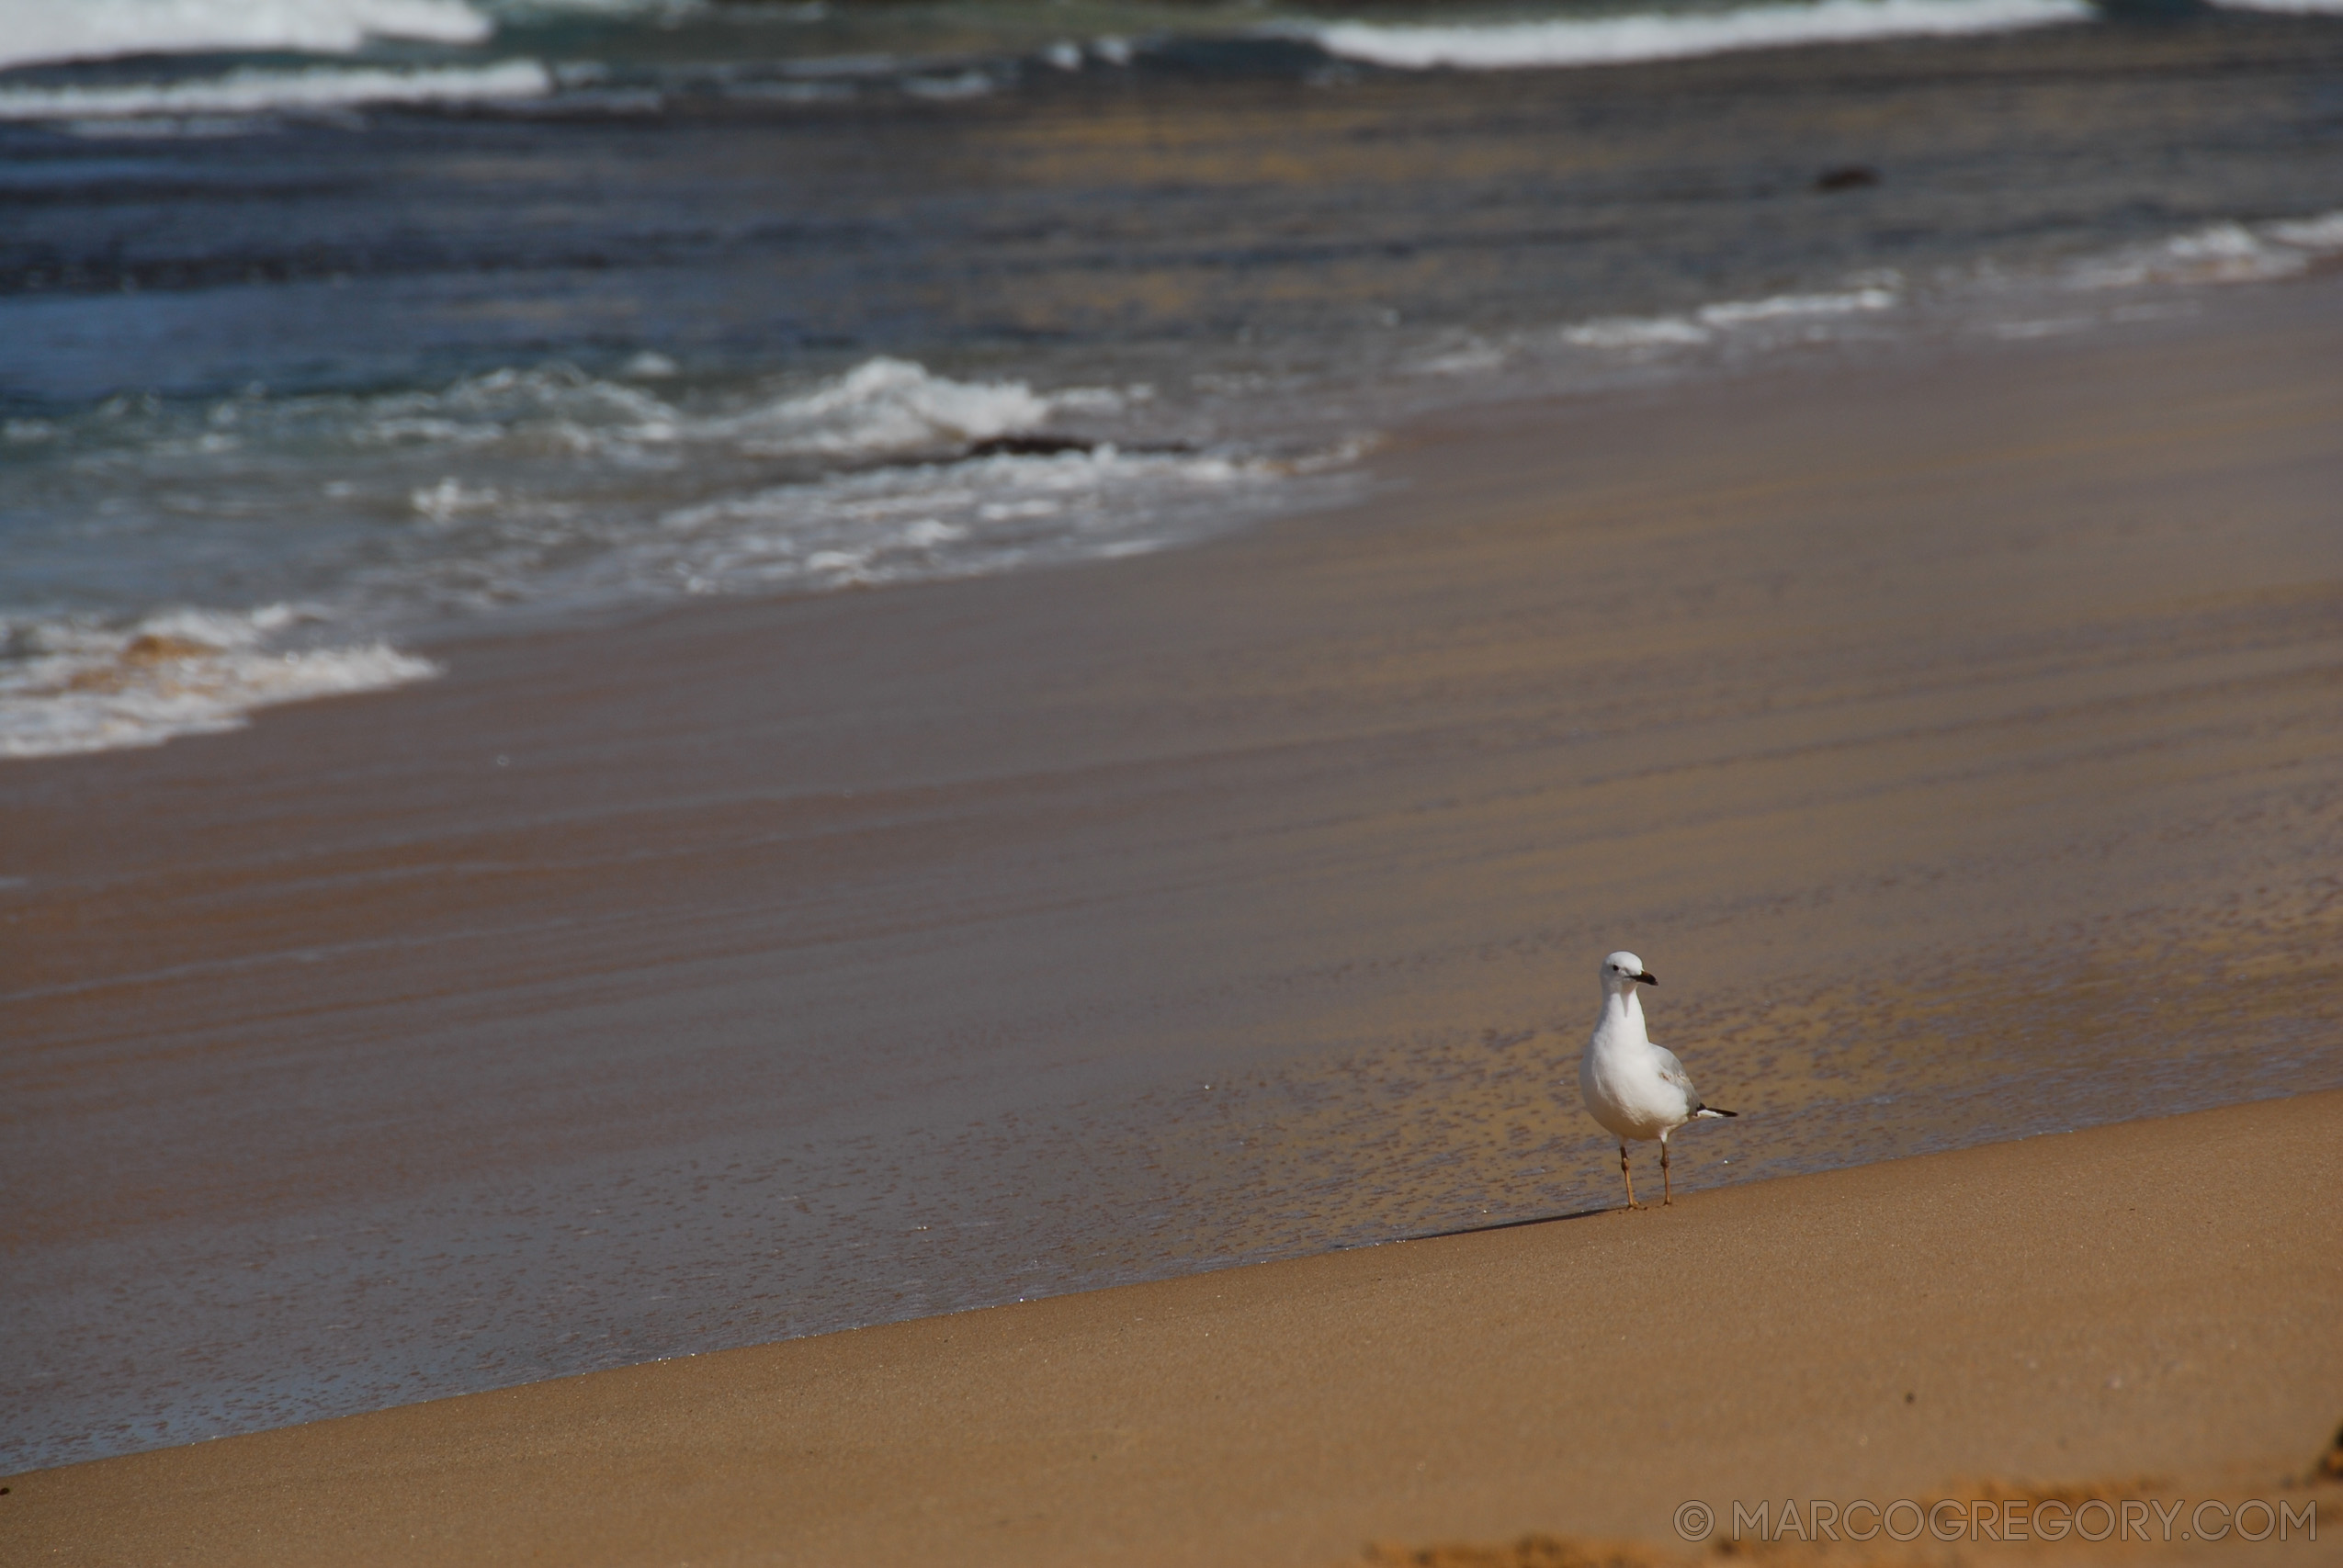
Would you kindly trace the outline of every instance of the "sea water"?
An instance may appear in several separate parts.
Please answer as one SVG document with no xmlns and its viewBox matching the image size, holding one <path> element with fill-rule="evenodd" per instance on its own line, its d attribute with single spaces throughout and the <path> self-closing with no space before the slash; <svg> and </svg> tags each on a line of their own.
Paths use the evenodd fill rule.
<svg viewBox="0 0 2343 1568">
<path fill-rule="evenodd" d="M 2072 0 L 1838 0 L 1748 5 L 1554 5 L 1474 13 L 1068 3 L 843 6 L 591 0 L 111 0 L 73 6 L 0 0 L 0 756 L 69 754 L 233 727 L 259 705 L 430 678 L 434 638 L 497 616 L 605 614 L 696 595 L 812 592 L 1154 550 L 1356 492 L 1359 457 L 1409 414 L 1478 400 L 1578 391 L 1937 336 L 2073 332 L 2190 286 L 2284 279 L 2343 253 L 2343 164 L 2326 113 L 2343 27 L 2297 0 L 2138 20 Z"/>
</svg>

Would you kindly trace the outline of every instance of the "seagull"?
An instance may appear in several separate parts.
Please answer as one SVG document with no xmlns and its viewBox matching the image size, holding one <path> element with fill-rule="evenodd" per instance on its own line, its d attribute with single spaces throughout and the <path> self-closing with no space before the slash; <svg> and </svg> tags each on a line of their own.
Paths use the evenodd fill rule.
<svg viewBox="0 0 2343 1568">
<path fill-rule="evenodd" d="M 1635 1198 L 1627 1146 L 1628 1140 L 1659 1140 L 1665 1206 L 1672 1204 L 1668 1139 L 1670 1133 L 1692 1120 L 1735 1117 L 1738 1113 L 1704 1105 L 1677 1055 L 1648 1040 L 1636 987 L 1659 984 L 1636 953 L 1620 950 L 1606 956 L 1600 973 L 1605 1001 L 1579 1065 L 1579 1089 L 1590 1114 L 1620 1141 L 1620 1160 L 1629 1209 L 1643 1208 Z"/>
</svg>

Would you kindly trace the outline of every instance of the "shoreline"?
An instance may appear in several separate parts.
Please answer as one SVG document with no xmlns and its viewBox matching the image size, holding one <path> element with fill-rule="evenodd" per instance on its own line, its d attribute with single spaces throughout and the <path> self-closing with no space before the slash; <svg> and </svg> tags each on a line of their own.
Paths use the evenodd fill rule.
<svg viewBox="0 0 2343 1568">
<path fill-rule="evenodd" d="M 1247 1562 L 1333 1568 L 1372 1543 L 1511 1542 L 1526 1534 L 1637 1542 L 1625 1562 L 1688 1561 L 1715 1548 L 1670 1535 L 1678 1503 L 2082 1496 L 2315 1502 L 2331 1537 L 2343 1488 L 2305 1479 L 2335 1421 L 2343 1353 L 2330 1330 L 2343 1265 L 2322 1242 L 2343 1099 L 2333 1092 L 1694 1193 L 1667 1211 L 1608 1212 L 1496 1233 L 1388 1245 L 607 1371 L 10 1478 L 9 1533 L 55 1562 Z M 2110 1546 L 2092 1560 L 2235 1561 L 2239 1547 Z M 2288 1561 L 2330 1561 L 2300 1538 L 2252 1549 Z M 2066 1553 L 2009 1545 L 1987 1553 L 2023 1561 Z"/>
<path fill-rule="evenodd" d="M 1759 1114 L 1686 1149 L 1687 1189 L 2343 1082 L 2334 974 L 2343 741 L 2335 720 L 2334 278 L 2125 335 L 1734 384 L 1619 407 L 1524 405 L 1425 423 L 1375 462 L 1407 481 L 1364 503 L 1148 558 L 809 600 L 693 606 L 608 627 L 448 645 L 450 678 L 361 701 L 271 710 L 247 733 L 0 769 L 0 807 L 21 825 L 6 874 L 16 1256 L 44 1382 L 14 1392 L 40 1441 L 135 1446 L 1047 1292 L 1602 1202 L 1615 1172 L 1560 1079 L 1584 1027 L 1591 959 L 1624 942 L 1669 978 L 1653 1020 L 1715 1100 Z M 159 1380 L 195 1390 L 157 1412 Z"/>
</svg>

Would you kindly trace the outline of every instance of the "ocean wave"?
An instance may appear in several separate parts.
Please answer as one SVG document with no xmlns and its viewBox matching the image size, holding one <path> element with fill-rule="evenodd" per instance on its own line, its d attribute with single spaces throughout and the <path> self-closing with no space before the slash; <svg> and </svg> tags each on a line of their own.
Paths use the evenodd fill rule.
<svg viewBox="0 0 2343 1568">
<path fill-rule="evenodd" d="M 681 410 L 638 387 L 591 375 L 563 362 L 530 368 L 506 367 L 465 378 L 441 389 L 385 393 L 365 398 L 331 394 L 282 400 L 238 416 L 248 429 L 258 422 L 263 438 L 308 437 L 349 447 L 400 450 L 517 445 L 542 450 L 581 452 L 606 449 L 613 443 L 640 446 L 671 443 L 682 437 L 688 421 Z"/>
<path fill-rule="evenodd" d="M 2177 285 L 2251 283 L 2280 280 L 2302 275 L 2326 259 L 2343 254 L 2343 210 L 2313 218 L 2251 224 L 2229 220 L 2082 261 L 2068 269 L 2066 280 L 2070 288 L 2086 290 L 2132 288 L 2150 284 Z"/>
<path fill-rule="evenodd" d="M 1085 421 L 1099 440 L 1114 439 L 1103 426 L 1152 400 L 1152 387 L 1070 386 L 1041 392 L 1023 380 L 960 380 L 906 360 L 877 355 L 833 376 L 720 394 L 694 390 L 676 361 L 650 350 L 626 359 L 616 377 L 595 375 L 566 362 L 501 368 L 463 378 L 438 389 L 388 392 L 273 395 L 257 389 L 204 404 L 167 404 L 153 398 L 115 397 L 74 418 L 15 418 L 0 427 L 0 447 L 78 455 L 133 468 L 155 460 L 208 459 L 206 486 L 226 494 L 248 460 L 266 480 L 277 452 L 332 453 L 346 475 L 426 463 L 435 481 L 441 463 L 549 464 L 587 484 L 684 462 L 720 461 L 758 469 L 809 472 L 950 457 L 975 444 L 1034 430 L 1051 421 Z M 603 458 L 614 467 L 579 466 L 577 458 Z"/>
<path fill-rule="evenodd" d="M 1673 315 L 1658 317 L 1602 317 L 1563 328 L 1563 340 L 1576 346 L 1600 350 L 1639 350 L 1696 345 L 1708 343 L 1715 334 L 1689 317 Z"/>
<path fill-rule="evenodd" d="M 1103 446 L 1036 455 L 1001 454 L 945 465 L 898 467 L 774 488 L 673 513 L 662 519 L 659 536 L 618 554 L 614 564 L 631 591 L 701 594 L 791 590 L 820 591 L 932 578 L 975 576 L 1051 562 L 1131 556 L 1217 532 L 1295 503 L 1314 479 L 1313 500 L 1326 500 L 1350 482 L 1334 472 L 1355 453 L 1329 453 L 1308 462 L 1279 462 L 1183 451 L 1144 452 Z"/>
<path fill-rule="evenodd" d="M 1038 393 L 1024 381 L 964 381 L 933 373 L 915 362 L 877 355 L 837 376 L 728 409 L 694 412 L 640 386 L 594 376 L 567 364 L 497 370 L 465 378 L 440 391 L 289 400 L 243 417 L 363 447 L 475 447 L 494 445 L 633 458 L 662 449 L 700 446 L 750 457 L 870 461 L 908 455 L 935 454 L 1036 427 L 1058 413 L 1112 414 L 1146 390 L 1082 387 Z M 638 355 L 628 371 L 638 381 L 664 381 L 675 373 L 672 360 Z"/>
<path fill-rule="evenodd" d="M 711 13 L 718 0 L 473 0 L 474 4 L 499 23 L 534 22 L 582 17 L 617 19 L 646 18 L 666 24 Z M 801 11 L 817 7 L 821 0 L 810 0 L 797 8 Z"/>
<path fill-rule="evenodd" d="M 952 382 L 894 361 L 727 419 L 691 418 L 672 411 L 649 420 L 603 424 L 600 439 L 565 421 L 578 449 L 643 474 L 642 446 L 670 448 L 673 470 L 716 481 L 712 498 L 630 515 L 611 503 L 607 485 L 561 494 L 500 478 L 518 470 L 443 445 L 451 471 L 407 494 L 414 528 L 402 547 L 362 573 L 372 615 L 397 602 L 462 611 L 532 604 L 571 609 L 686 595 L 828 592 L 845 587 L 980 575 L 1056 562 L 1128 556 L 1205 536 L 1277 512 L 1322 503 L 1343 492 L 1354 451 L 1337 446 L 1308 456 L 1270 459 L 1165 444 L 1146 449 L 1063 434 L 1029 434 L 1042 414 L 1102 400 L 1101 389 L 1058 400 L 1019 389 Z M 772 482 L 772 464 L 739 458 L 820 453 L 800 477 Z M 890 383 L 916 398 L 874 398 L 871 388 Z"/>
<path fill-rule="evenodd" d="M 438 665 L 384 641 L 336 637 L 337 628 L 534 604 L 558 612 L 705 595 L 828 592 L 847 588 L 956 578 L 1154 552 L 1303 505 L 1335 502 L 1357 486 L 1349 449 L 1285 461 L 1175 449 L 1139 451 L 1064 438 L 1014 438 L 956 457 L 910 461 L 758 488 L 633 517 L 452 473 L 411 491 L 408 525 L 357 552 L 366 558 L 314 603 L 242 612 L 178 608 L 110 619 L 89 614 L 0 613 L 0 758 L 33 758 L 156 745 L 178 736 L 238 729 L 259 707 L 388 688 L 438 675 Z"/>
<path fill-rule="evenodd" d="M 1058 400 L 1035 393 L 1024 381 L 967 383 L 934 375 L 915 363 L 881 355 L 805 394 L 784 398 L 710 425 L 709 434 L 739 438 L 746 451 L 768 457 L 816 453 L 842 456 L 889 452 L 979 440 L 1033 428 L 1050 415 Z"/>
<path fill-rule="evenodd" d="M 1831 292 L 1786 295 L 1712 303 L 1688 314 L 1650 317 L 1604 317 L 1563 328 L 1563 340 L 1574 346 L 1602 350 L 1647 350 L 1706 344 L 1722 333 L 1788 323 L 1806 323 L 1889 310 L 1900 303 L 1901 296 L 1896 288 L 1870 284 Z"/>
<path fill-rule="evenodd" d="M 380 690 L 436 676 L 439 666 L 377 641 L 353 646 L 277 647 L 277 636 L 311 619 L 298 608 L 277 605 L 245 612 L 180 609 L 150 615 L 129 626 L 108 626 L 86 616 L 0 615 L 0 757 L 32 758 L 157 745 L 176 736 L 236 730 L 259 708 L 319 697 Z"/>
<path fill-rule="evenodd" d="M 1718 11 L 1649 11 L 1593 17 L 1443 25 L 1390 24 L 1348 21 L 1296 29 L 1330 53 L 1369 63 L 1399 69 L 1525 69 L 1651 61 L 1749 50 L 1896 38 L 1997 32 L 2089 20 L 2098 14 L 2088 0 L 1817 0 L 1805 4 L 1768 4 Z"/>
<path fill-rule="evenodd" d="M 0 0 L 0 69 L 44 62 L 97 59 L 141 54 L 277 51 L 320 53 L 351 53 L 376 37 L 466 45 L 485 40 L 493 29 L 491 20 L 460 0 Z"/>
<path fill-rule="evenodd" d="M 99 121 L 156 118 L 251 115 L 271 112 L 338 109 L 386 104 L 420 104 L 540 97 L 552 92 L 553 79 L 543 65 L 531 60 L 511 60 L 486 65 L 412 69 L 322 66 L 294 71 L 243 68 L 217 77 L 162 84 L 0 88 L 0 121 Z"/>
<path fill-rule="evenodd" d="M 42 546 L 80 559 L 83 522 L 123 496 L 149 497 L 89 536 L 138 570 L 94 573 L 75 604 L 107 606 L 104 618 L 0 618 L 0 755 L 86 750 L 234 725 L 252 705 L 418 678 L 429 667 L 384 644 L 332 647 L 293 627 L 177 631 L 148 613 L 160 597 L 220 604 L 250 596 L 315 604 L 344 642 L 519 605 L 558 615 L 692 594 L 789 592 L 976 575 L 1158 549 L 1334 499 L 1363 480 L 1339 453 L 1315 467 L 1223 446 L 1228 430 L 1283 429 L 1285 451 L 1334 448 L 1333 421 L 1263 414 L 1310 401 L 1326 383 L 1190 368 L 1160 406 L 1151 389 L 954 375 L 891 355 L 752 384 L 704 378 L 689 358 L 628 344 L 601 375 L 561 362 L 508 367 L 407 392 L 275 394 L 259 388 L 202 403 L 124 396 L 74 413 L 52 410 L 0 423 L 0 446 L 45 497 Z M 2205 223 L 2102 254 L 1971 271 L 1863 272 L 1665 310 L 1545 321 L 1398 346 L 1406 369 L 1482 383 L 1442 398 L 1727 371 L 1781 354 L 1948 331 L 2023 339 L 2086 330 L 2155 303 L 2108 290 L 2283 279 L 2343 258 L 2343 211 Z M 1340 402 L 1344 430 L 1403 418 L 1409 393 L 1368 389 Z M 284 519 L 260 556 L 250 555 L 255 517 Z"/>
<path fill-rule="evenodd" d="M 431 664 L 371 637 L 524 609 L 559 615 L 699 594 L 824 592 L 853 586 L 976 575 L 1160 549 L 1348 493 L 1347 449 L 1272 457 L 1188 446 L 1148 429 L 1151 389 L 954 378 L 911 361 L 877 356 L 822 378 L 749 389 L 698 387 L 675 361 L 644 350 L 623 361 L 626 378 L 597 377 L 566 364 L 486 372 L 425 393 L 272 395 L 258 388 L 203 405 L 118 398 L 78 417 L 12 420 L 2 433 L 15 461 L 40 468 L 61 548 L 117 495 L 145 493 L 153 508 L 109 525 L 139 556 L 138 581 L 201 604 L 243 592 L 300 604 L 246 614 L 154 609 L 134 598 L 69 614 L 0 609 L 0 756 L 37 756 L 153 744 L 176 735 L 235 728 L 257 706 L 424 679 Z M 249 556 L 254 516 L 286 518 L 266 561 Z M 286 488 L 288 464 L 332 482 Z"/>
</svg>

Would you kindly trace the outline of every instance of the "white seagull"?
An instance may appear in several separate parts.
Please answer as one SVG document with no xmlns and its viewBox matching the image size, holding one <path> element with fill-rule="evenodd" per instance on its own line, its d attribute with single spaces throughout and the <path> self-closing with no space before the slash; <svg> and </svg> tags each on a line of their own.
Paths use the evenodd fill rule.
<svg viewBox="0 0 2343 1568">
<path fill-rule="evenodd" d="M 1658 985 L 1636 953 L 1620 950 L 1608 955 L 1602 967 L 1604 1006 L 1579 1064 L 1579 1087 L 1587 1108 L 1595 1120 L 1620 1141 L 1621 1169 L 1626 1183 L 1628 1209 L 1642 1208 L 1634 1196 L 1627 1140 L 1659 1140 L 1665 1205 L 1672 1204 L 1668 1141 L 1670 1133 L 1692 1120 L 1734 1117 L 1738 1113 L 1704 1105 L 1677 1055 L 1648 1040 L 1637 984 Z"/>
</svg>

